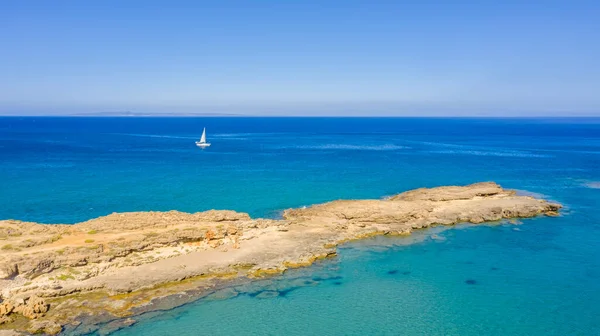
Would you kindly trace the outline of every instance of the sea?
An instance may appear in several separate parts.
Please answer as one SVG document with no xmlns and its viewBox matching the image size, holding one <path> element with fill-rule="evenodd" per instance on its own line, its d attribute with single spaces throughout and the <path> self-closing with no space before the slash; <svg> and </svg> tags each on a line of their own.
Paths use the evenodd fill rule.
<svg viewBox="0 0 600 336">
<path fill-rule="evenodd" d="M 407 238 L 376 238 L 340 246 L 338 257 L 270 279 L 234 286 L 174 309 L 141 315 L 131 327 L 97 332 L 115 335 L 532 335 L 600 335 L 600 118 L 413 118 L 121 117 L 1 117 L 0 122 L 0 219 L 71 224 L 116 212 L 159 210 L 195 212 L 213 209 L 230 209 L 249 213 L 252 217 L 279 218 L 283 209 L 342 199 L 381 198 L 416 188 L 494 181 L 517 192 L 563 203 L 562 216 L 475 225 L 466 224 L 420 231 Z M 203 150 L 194 145 L 205 126 L 210 147 Z"/>
</svg>

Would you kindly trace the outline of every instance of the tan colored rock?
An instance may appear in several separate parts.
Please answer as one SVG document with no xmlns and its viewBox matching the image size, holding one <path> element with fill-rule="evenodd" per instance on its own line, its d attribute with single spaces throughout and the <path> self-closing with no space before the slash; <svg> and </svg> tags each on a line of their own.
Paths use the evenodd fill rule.
<svg viewBox="0 0 600 336">
<path fill-rule="evenodd" d="M 499 195 L 505 195 L 509 196 L 515 194 L 515 192 L 510 190 L 505 190 L 497 184 L 493 182 L 482 182 L 464 186 L 448 186 L 432 188 L 421 188 L 405 192 L 389 198 L 389 200 L 396 201 L 439 201 L 462 200 L 472 199 L 476 197 L 487 197 Z"/>
<path fill-rule="evenodd" d="M 36 319 L 40 317 L 45 316 L 43 315 L 49 311 L 50 305 L 43 299 L 36 296 L 32 296 L 26 301 L 25 305 L 19 306 L 19 312 L 24 316 L 30 319 Z"/>
<path fill-rule="evenodd" d="M 14 277 L 18 275 L 18 271 L 16 267 L 16 264 L 13 264 L 9 262 L 5 264 L 0 266 L 0 279 L 9 279 Z"/>
<path fill-rule="evenodd" d="M 0 325 L 13 322 L 13 318 L 10 316 L 0 316 Z"/>
<path fill-rule="evenodd" d="M 5 316 L 6 316 L 12 313 L 14 309 L 14 305 L 12 303 L 8 302 L 2 302 L 4 303 L 0 303 L 0 317 Z"/>
<path fill-rule="evenodd" d="M 227 229 L 227 235 L 234 236 L 232 235 L 237 235 L 239 231 L 237 227 L 233 226 L 229 226 Z"/>
</svg>

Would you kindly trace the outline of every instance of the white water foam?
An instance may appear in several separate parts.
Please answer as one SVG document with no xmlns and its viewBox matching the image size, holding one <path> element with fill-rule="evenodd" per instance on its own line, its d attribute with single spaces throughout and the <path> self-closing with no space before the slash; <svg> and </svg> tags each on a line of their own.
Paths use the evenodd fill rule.
<svg viewBox="0 0 600 336">
<path fill-rule="evenodd" d="M 600 153 L 600 151 L 582 150 L 562 149 L 536 149 L 536 150 L 548 152 L 556 152 L 574 154 L 572 153 L 585 154 L 599 155 Z"/>
<path fill-rule="evenodd" d="M 288 148 L 298 149 L 313 150 L 354 150 L 377 151 L 391 151 L 411 148 L 392 144 L 374 145 L 361 145 L 339 144 L 324 144 L 322 145 L 317 145 L 295 146 L 282 146 L 277 148 L 287 149 Z"/>
<path fill-rule="evenodd" d="M 510 157 L 537 158 L 550 158 L 554 156 L 550 155 L 540 154 L 521 152 L 515 151 L 493 151 L 471 150 L 440 150 L 438 151 L 428 151 L 429 153 L 440 154 L 453 154 L 464 155 L 487 156 Z"/>
<path fill-rule="evenodd" d="M 452 149 L 444 149 L 427 151 L 430 153 L 445 154 L 458 154 L 482 156 L 520 157 L 528 157 L 549 158 L 554 156 L 550 154 L 538 154 L 529 152 L 522 150 L 507 149 L 492 147 L 452 144 L 448 143 L 428 142 L 417 142 L 425 145 L 449 148 Z"/>
<path fill-rule="evenodd" d="M 467 145 L 454 144 L 446 143 L 435 142 L 419 141 L 407 141 L 409 142 L 427 145 L 430 146 L 446 147 L 453 148 L 474 148 L 473 146 Z"/>
<path fill-rule="evenodd" d="M 52 169 L 71 168 L 77 166 L 73 163 L 34 163 L 36 164 L 24 165 L 23 166 L 24 168 L 31 167 L 37 168 Z"/>
<path fill-rule="evenodd" d="M 295 136 L 297 135 L 293 133 L 271 132 L 256 132 L 254 133 L 210 133 L 211 138 L 212 137 L 223 138 L 228 138 L 249 137 L 260 137 L 283 136 Z"/>
<path fill-rule="evenodd" d="M 255 134 L 251 133 L 216 133 L 211 135 L 213 137 L 219 137 L 228 138 L 232 137 L 234 138 L 241 137 L 245 137 L 250 136 Z"/>
<path fill-rule="evenodd" d="M 582 185 L 588 188 L 595 189 L 600 189 L 600 181 L 589 181 L 585 183 Z"/>
</svg>

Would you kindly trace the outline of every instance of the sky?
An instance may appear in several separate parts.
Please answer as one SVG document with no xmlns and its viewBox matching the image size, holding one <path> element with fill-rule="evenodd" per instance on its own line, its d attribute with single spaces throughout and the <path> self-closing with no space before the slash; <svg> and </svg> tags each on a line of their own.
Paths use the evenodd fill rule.
<svg viewBox="0 0 600 336">
<path fill-rule="evenodd" d="M 555 1 L 551 0 L 507 1 L 355 1 L 351 0 L 289 1 L 152 1 L 71 1 L 1 0 L 0 5 L 0 114 L 75 114 L 124 112 L 158 114 L 311 115 L 444 115 L 516 116 L 557 115 L 600 116 L 600 1 Z"/>
</svg>

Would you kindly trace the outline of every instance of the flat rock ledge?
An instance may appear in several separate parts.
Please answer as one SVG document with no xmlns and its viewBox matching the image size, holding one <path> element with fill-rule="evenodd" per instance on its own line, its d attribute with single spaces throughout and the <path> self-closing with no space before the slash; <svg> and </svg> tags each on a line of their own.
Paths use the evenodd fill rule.
<svg viewBox="0 0 600 336">
<path fill-rule="evenodd" d="M 450 225 L 466 222 L 475 224 L 505 219 L 534 217 L 540 215 L 557 216 L 561 205 L 528 196 L 521 196 L 492 182 L 485 182 L 468 185 L 417 189 L 379 200 L 339 200 L 303 208 L 286 210 L 281 220 L 253 219 L 246 213 L 213 210 L 191 214 L 176 211 L 117 213 L 72 225 L 50 225 L 10 220 L 0 221 L 0 327 L 6 334 L 19 332 L 59 334 L 65 326 L 76 326 L 82 316 L 101 316 L 104 321 L 131 316 L 154 303 L 155 298 L 165 297 L 188 290 L 207 291 L 217 283 L 242 278 L 255 278 L 284 273 L 286 269 L 310 265 L 319 259 L 335 256 L 337 245 L 348 241 L 380 235 L 408 235 L 414 230 L 436 225 Z"/>
</svg>

